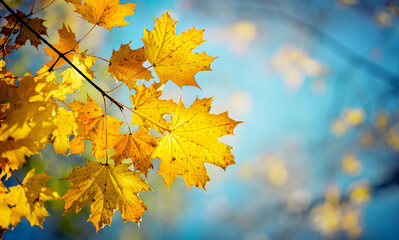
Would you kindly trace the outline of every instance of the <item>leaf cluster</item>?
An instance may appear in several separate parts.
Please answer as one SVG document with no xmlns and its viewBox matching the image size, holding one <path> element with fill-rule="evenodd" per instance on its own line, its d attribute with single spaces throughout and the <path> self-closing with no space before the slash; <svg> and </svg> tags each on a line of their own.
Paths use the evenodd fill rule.
<svg viewBox="0 0 399 240">
<path fill-rule="evenodd" d="M 3 0 L 0 1 L 11 13 L 5 17 L 7 24 L 1 27 L 2 58 L 0 62 L 0 164 L 1 168 L 0 201 L 1 227 L 7 229 L 10 225 L 15 227 L 24 216 L 31 224 L 41 226 L 48 213 L 43 206 L 43 202 L 60 198 L 65 199 L 65 212 L 72 211 L 79 212 L 84 206 L 91 205 L 89 221 L 93 223 L 97 230 L 110 223 L 115 210 L 120 210 L 123 219 L 139 223 L 147 208 L 137 194 L 151 189 L 144 178 L 153 167 L 152 159 L 160 158 L 160 168 L 158 174 L 162 175 L 168 188 L 179 175 L 183 177 L 188 188 L 192 185 L 203 188 L 209 180 L 204 163 L 214 164 L 224 169 L 235 162 L 229 146 L 220 142 L 217 138 L 230 134 L 239 122 L 229 118 L 227 112 L 219 114 L 210 114 L 212 98 L 196 99 L 191 106 L 185 107 L 181 100 L 178 104 L 170 100 L 162 100 L 163 87 L 169 80 L 180 87 L 187 86 L 199 87 L 195 79 L 195 73 L 211 70 L 210 65 L 216 57 L 192 51 L 203 42 L 203 30 L 191 29 L 180 34 L 175 33 L 176 21 L 167 13 L 156 19 L 153 31 L 144 30 L 141 48 L 131 50 L 130 43 L 122 44 L 118 50 L 113 50 L 110 60 L 99 58 L 108 62 L 107 72 L 118 81 L 113 89 L 106 91 L 97 86 L 92 67 L 100 59 L 89 54 L 90 50 L 83 50 L 78 46 L 84 39 L 77 40 L 74 31 L 65 23 L 59 31 L 59 43 L 50 44 L 42 37 L 48 35 L 43 19 L 33 17 L 34 13 L 13 12 Z M 36 154 L 49 143 L 53 145 L 56 153 L 65 155 L 82 154 L 85 149 L 85 142 L 91 142 L 92 153 L 98 161 L 88 161 L 84 167 L 75 167 L 66 179 L 72 184 L 70 190 L 61 197 L 45 184 L 50 177 L 44 173 L 36 174 L 33 168 L 19 185 L 7 188 L 3 183 L 24 165 L 26 157 Z M 124 18 L 134 14 L 135 3 L 119 4 L 119 0 L 64 0 L 73 5 L 77 14 L 90 23 L 95 27 L 102 27 L 109 30 L 129 24 Z M 37 48 L 42 42 L 48 46 L 43 50 L 51 59 L 34 74 L 28 73 L 19 78 L 12 74 L 11 67 L 7 65 L 8 56 L 28 42 Z M 103 108 L 88 95 L 86 103 L 75 100 L 70 103 L 65 102 L 68 95 L 79 91 L 84 81 L 88 81 L 103 98 Z M 131 104 L 125 106 L 113 96 L 113 91 L 120 87 L 129 87 Z M 111 106 L 119 108 L 125 118 L 121 120 L 108 114 Z M 122 133 L 119 128 L 126 125 L 129 133 Z M 126 119 L 125 111 L 131 111 L 132 119 Z M 150 129 L 155 130 L 160 138 L 150 134 Z M 133 125 L 139 125 L 139 130 L 132 132 Z M 164 117 L 168 114 L 172 115 L 169 121 Z M 150 67 L 143 67 L 145 62 L 149 63 Z M 57 78 L 62 78 L 61 83 L 56 82 Z"/>
</svg>

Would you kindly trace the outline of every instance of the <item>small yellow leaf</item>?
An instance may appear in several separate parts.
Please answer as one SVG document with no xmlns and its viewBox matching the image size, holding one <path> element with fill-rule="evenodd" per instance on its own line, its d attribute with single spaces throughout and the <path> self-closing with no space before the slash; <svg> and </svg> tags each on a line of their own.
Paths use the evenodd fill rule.
<svg viewBox="0 0 399 240">
<path fill-rule="evenodd" d="M 163 133 L 162 127 L 168 127 L 169 123 L 163 118 L 165 114 L 170 114 L 174 112 L 177 106 L 178 105 L 171 100 L 167 100 L 169 101 L 159 99 L 163 92 L 162 85 L 158 83 L 154 83 L 148 88 L 143 84 L 136 89 L 136 93 L 134 95 L 130 95 L 130 99 L 132 104 L 133 111 L 132 120 L 132 125 L 136 124 L 143 128 L 150 127 L 162 133 Z"/>
<path fill-rule="evenodd" d="M 111 76 L 123 82 L 126 82 L 126 84 L 130 89 L 137 88 L 136 79 L 142 79 L 147 81 L 153 78 L 150 70 L 146 69 L 142 64 L 147 60 L 144 56 L 144 47 L 138 49 L 132 50 L 130 44 L 122 45 L 118 51 L 113 50 L 113 51 L 107 71 L 111 73 Z"/>
<path fill-rule="evenodd" d="M 93 71 L 89 68 L 95 64 L 96 58 L 92 56 L 86 56 L 85 52 L 82 53 L 74 56 L 72 62 L 84 75 L 90 79 L 94 77 Z M 83 86 L 82 81 L 86 79 L 85 78 L 73 68 L 71 67 L 60 74 L 64 76 L 62 83 L 65 84 L 69 85 L 73 88 L 75 89 L 79 89 Z"/>
<path fill-rule="evenodd" d="M 164 13 L 160 19 L 155 18 L 155 25 L 153 31 L 144 30 L 143 38 L 142 38 L 145 48 L 145 57 L 154 67 L 154 69 L 162 83 L 171 80 L 181 88 L 184 86 L 194 86 L 199 87 L 194 77 L 194 75 L 200 71 L 211 71 L 210 65 L 216 57 L 211 57 L 204 52 L 200 54 L 192 52 L 197 46 L 204 42 L 203 35 L 204 30 L 197 30 L 193 28 L 178 35 L 175 34 L 175 26 L 177 22 L 170 17 L 169 13 Z"/>
<path fill-rule="evenodd" d="M 31 226 L 37 225 L 41 227 L 45 217 L 49 215 L 43 205 L 44 201 L 54 200 L 59 198 L 59 195 L 53 189 L 47 188 L 46 183 L 51 177 L 44 173 L 36 174 L 34 169 L 30 170 L 21 185 L 10 187 L 10 192 L 6 196 L 6 200 L 7 204 L 11 206 L 11 225 L 16 226 L 24 216 L 30 221 Z"/>
</svg>

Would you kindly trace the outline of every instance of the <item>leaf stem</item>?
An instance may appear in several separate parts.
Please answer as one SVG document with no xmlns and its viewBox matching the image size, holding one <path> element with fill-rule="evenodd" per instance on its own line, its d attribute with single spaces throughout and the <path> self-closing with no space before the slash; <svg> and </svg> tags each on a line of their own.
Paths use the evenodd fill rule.
<svg viewBox="0 0 399 240">
<path fill-rule="evenodd" d="M 108 93 L 109 93 L 128 83 L 130 81 L 136 76 L 141 73 L 149 69 L 150 68 L 154 66 L 152 65 L 138 72 L 129 78 L 127 81 L 123 82 L 119 85 L 112 89 L 108 91 L 105 92 Z"/>
<path fill-rule="evenodd" d="M 110 63 L 110 61 L 101 57 L 96 56 L 92 56 L 94 57 L 104 61 Z"/>
<path fill-rule="evenodd" d="M 129 134 L 131 134 L 131 130 L 130 125 L 126 117 L 123 109 L 121 109 L 121 111 L 125 119 L 127 126 L 128 126 Z"/>
<path fill-rule="evenodd" d="M 23 185 L 17 177 L 8 160 L 6 160 L 7 163 L 9 167 L 11 172 L 12 172 L 12 174 L 16 180 L 19 184 L 19 185 L 23 186 Z"/>
<path fill-rule="evenodd" d="M 31 15 L 34 9 L 35 4 L 35 0 L 33 0 L 32 6 L 30 11 L 29 15 Z"/>
<path fill-rule="evenodd" d="M 155 122 L 147 118 L 146 118 L 138 113 L 133 109 L 122 104 L 123 107 L 129 110 L 134 114 L 135 114 L 144 119 L 150 122 L 161 129 L 165 131 L 171 132 L 170 131 L 170 130 L 161 126 Z"/>
<path fill-rule="evenodd" d="M 106 159 L 106 164 L 108 164 L 108 158 L 109 160 L 108 151 L 108 131 L 107 126 L 108 128 L 107 123 L 107 110 L 108 108 L 106 106 L 106 100 L 104 95 L 103 93 L 104 109 L 105 126 L 105 143 Z M 111 103 L 110 107 L 112 105 L 112 101 Z"/>
<path fill-rule="evenodd" d="M 77 41 L 77 44 L 71 49 L 74 49 L 78 44 L 79 46 L 80 42 L 84 40 L 88 35 L 97 25 L 93 25 L 93 26 L 79 41 Z"/>
</svg>

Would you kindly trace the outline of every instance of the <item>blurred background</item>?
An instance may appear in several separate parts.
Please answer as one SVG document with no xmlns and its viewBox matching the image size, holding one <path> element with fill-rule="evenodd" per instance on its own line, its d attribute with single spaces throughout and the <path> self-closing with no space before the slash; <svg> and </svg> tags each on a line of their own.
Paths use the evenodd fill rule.
<svg viewBox="0 0 399 240">
<path fill-rule="evenodd" d="M 148 176 L 147 180 L 154 191 L 141 193 L 141 197 L 149 209 L 144 215 L 140 227 L 131 222 L 124 223 L 119 212 L 115 212 L 111 226 L 106 226 L 96 234 L 94 226 L 86 222 L 90 210 L 87 206 L 79 214 L 69 213 L 63 216 L 63 200 L 47 202 L 46 206 L 51 216 L 46 218 L 42 228 L 32 227 L 25 218 L 15 229 L 4 234 L 4 239 L 232 239 L 258 240 L 279 239 L 398 239 L 399 233 L 399 114 L 398 110 L 399 90 L 399 2 L 386 0 L 283 0 L 198 0 L 144 1 L 136 1 L 135 15 L 125 18 L 133 24 L 120 28 L 113 28 L 112 33 L 98 26 L 81 44 L 79 49 L 88 49 L 88 53 L 109 59 L 113 50 L 131 41 L 132 48 L 142 47 L 143 28 L 152 30 L 155 18 L 168 11 L 177 22 L 177 34 L 191 28 L 206 29 L 204 37 L 207 41 L 194 51 L 220 57 L 211 64 L 213 71 L 198 73 L 196 78 L 202 90 L 192 87 L 179 88 L 171 82 L 166 83 L 163 99 L 182 100 L 188 107 L 198 95 L 199 98 L 215 96 L 212 113 L 228 111 L 231 118 L 245 122 L 235 128 L 235 136 L 221 137 L 221 141 L 234 147 L 233 153 L 237 164 L 228 167 L 226 171 L 212 165 L 206 165 L 211 181 L 207 185 L 207 191 L 193 187 L 188 191 L 181 176 L 176 180 L 168 191 L 162 177 L 156 175 L 160 160 L 154 160 L 155 169 Z M 60 179 L 66 177 L 72 170 L 72 166 L 84 166 L 84 158 L 93 159 L 89 150 L 80 157 L 57 155 L 49 144 L 41 154 L 30 158 L 24 168 L 16 174 L 22 178 L 31 167 L 55 176 L 47 183 L 61 195 L 69 189 L 69 183 Z M 80 19 L 70 4 L 57 0 L 37 15 L 46 20 L 50 42 L 58 42 L 57 29 L 61 28 L 63 22 L 69 24 L 79 40 L 91 28 L 90 24 Z M 18 76 L 37 71 L 49 58 L 44 55 L 43 46 L 38 51 L 31 45 L 10 56 L 14 74 Z M 96 82 L 104 89 L 111 89 L 116 83 L 105 71 L 108 63 L 98 60 L 94 67 Z M 88 84 L 83 89 L 69 98 L 85 99 L 86 92 L 100 103 L 101 96 Z M 13 1 L 12 7 L 29 11 L 32 1 Z M 112 94 L 127 97 L 121 101 L 129 102 L 127 89 L 119 89 Z M 50 0 L 37 2 L 37 7 L 49 5 Z M 113 113 L 122 119 L 117 108 Z M 0 16 L 8 15 L 3 8 Z M 12 178 L 7 184 L 16 185 Z"/>
</svg>

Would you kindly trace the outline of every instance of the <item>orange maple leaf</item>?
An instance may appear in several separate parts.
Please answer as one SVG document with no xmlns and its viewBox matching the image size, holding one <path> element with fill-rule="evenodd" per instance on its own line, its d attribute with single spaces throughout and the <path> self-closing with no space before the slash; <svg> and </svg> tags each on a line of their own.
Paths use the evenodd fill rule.
<svg viewBox="0 0 399 240">
<path fill-rule="evenodd" d="M 95 24 L 105 28 L 109 30 L 113 27 L 119 27 L 130 24 L 130 23 L 124 20 L 125 17 L 134 14 L 134 9 L 137 4 L 129 3 L 120 5 L 118 0 L 85 0 L 83 5 L 80 0 L 69 1 L 70 0 L 66 2 L 71 2 L 76 8 L 76 12 L 82 16 L 82 18 L 93 24 Z"/>
<path fill-rule="evenodd" d="M 75 40 L 75 35 L 72 31 L 70 27 L 63 24 L 62 28 L 58 30 L 59 36 L 59 43 L 55 44 L 53 44 L 53 47 L 60 51 L 62 53 L 67 53 L 64 55 L 68 60 L 72 61 L 72 60 L 74 56 L 79 50 L 79 45 L 78 47 L 79 42 Z M 60 66 L 65 63 L 65 60 L 58 57 L 60 56 L 49 47 L 44 49 L 46 52 L 48 56 L 53 57 L 50 61 L 45 64 L 46 66 L 51 67 L 51 66 L 56 67 Z M 57 60 L 58 58 L 58 62 L 53 66 L 53 65 Z"/>
<path fill-rule="evenodd" d="M 76 121 L 84 131 L 83 136 L 75 136 L 76 140 L 71 142 L 71 148 L 81 153 L 80 150 L 85 148 L 83 146 L 83 139 L 91 140 L 93 145 L 93 155 L 99 160 L 105 156 L 107 151 L 114 146 L 116 136 L 120 135 L 119 127 L 125 123 L 115 118 L 109 116 L 105 116 L 100 106 L 96 104 L 94 100 L 87 95 L 87 102 L 88 103 L 84 104 L 76 100 L 70 104 L 67 104 L 73 112 L 77 113 Z"/>
<path fill-rule="evenodd" d="M 157 142 L 159 138 L 151 136 L 147 130 L 140 130 L 136 132 L 131 134 L 122 134 L 117 137 L 115 141 L 114 148 L 114 153 L 111 158 L 114 159 L 116 165 L 121 164 L 122 160 L 129 158 L 131 159 L 135 169 L 143 173 L 147 176 L 149 169 L 153 167 L 151 160 L 151 156 L 155 149 Z"/>
</svg>

